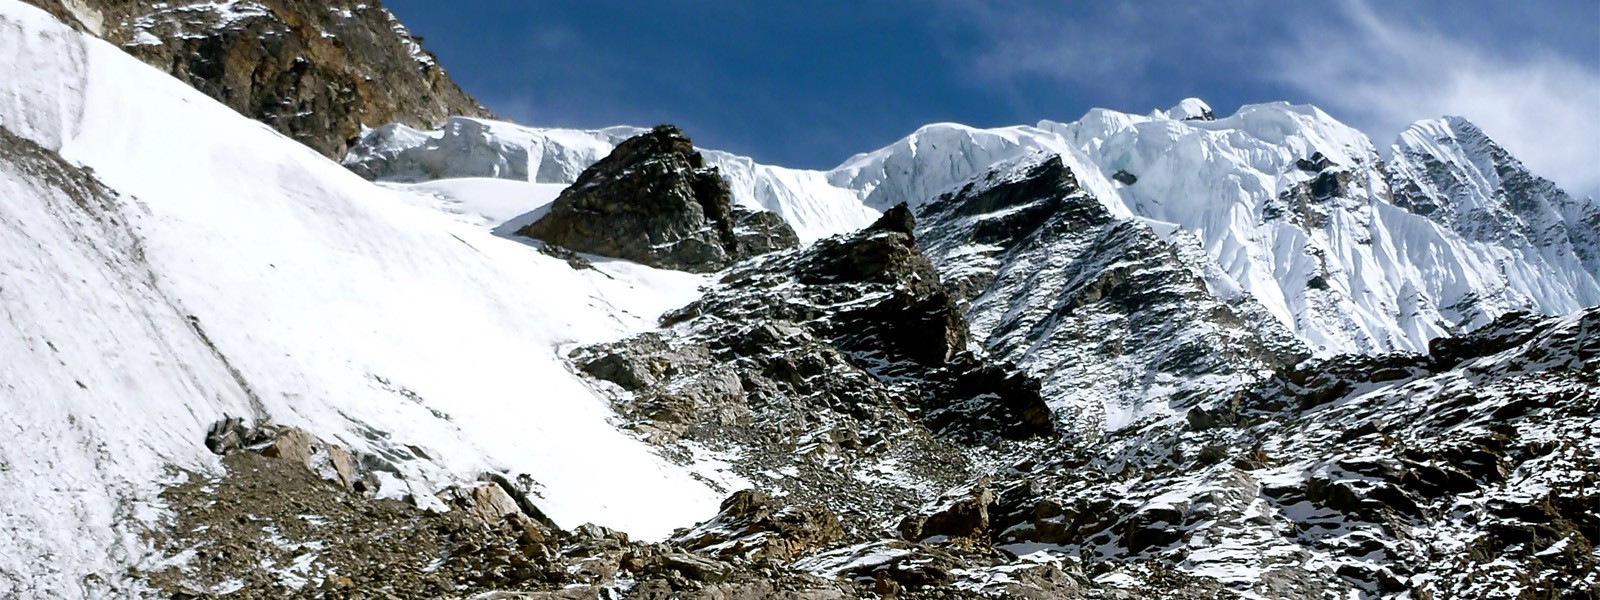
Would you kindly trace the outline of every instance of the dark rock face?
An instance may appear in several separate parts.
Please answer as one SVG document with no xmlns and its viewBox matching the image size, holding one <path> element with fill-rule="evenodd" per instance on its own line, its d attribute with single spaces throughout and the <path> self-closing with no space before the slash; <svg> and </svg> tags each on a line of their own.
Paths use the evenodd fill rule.
<svg viewBox="0 0 1600 600">
<path fill-rule="evenodd" d="M 1299 170 L 1315 173 L 1323 171 L 1333 166 L 1332 161 L 1320 152 L 1314 152 L 1310 157 L 1297 159 L 1296 166 Z"/>
<path fill-rule="evenodd" d="M 1291 222 L 1309 229 L 1320 229 L 1326 227 L 1333 213 L 1340 210 L 1351 210 L 1348 194 L 1353 174 L 1349 171 L 1331 168 L 1320 170 L 1314 178 L 1285 190 L 1275 202 L 1264 207 L 1264 216 L 1270 219 L 1281 218 L 1287 213 Z"/>
<path fill-rule="evenodd" d="M 489 113 L 455 84 L 433 58 L 377 0 L 259 0 L 231 5 L 199 0 L 156 2 L 152 0 L 30 0 L 171 74 L 247 116 L 264 123 L 331 158 L 340 159 L 363 128 L 397 121 L 431 129 L 453 115 L 489 117 Z M 72 3 L 84 5 L 79 11 L 67 10 Z"/>
<path fill-rule="evenodd" d="M 881 377 L 925 377 L 934 387 L 933 396 L 951 399 L 925 415 L 936 430 L 966 427 L 1000 432 L 1005 437 L 1020 438 L 1054 433 L 1054 419 L 1039 393 L 1038 381 L 980 359 L 968 351 L 968 327 L 959 307 L 942 285 L 933 265 L 917 251 L 914 233 L 915 221 L 906 205 L 897 205 L 856 237 L 823 239 L 796 271 L 800 282 L 821 285 L 871 283 L 895 285 L 897 293 L 877 303 L 847 310 L 833 316 L 821 330 L 842 350 L 860 356 L 871 355 L 887 359 L 872 370 Z M 974 406 L 962 404 L 963 400 L 987 396 L 991 399 Z"/>
<path fill-rule="evenodd" d="M 611 154 L 583 172 L 575 183 L 558 197 L 547 215 L 516 233 L 583 252 L 623 258 L 656 267 L 702 272 L 717 271 L 745 258 L 799 245 L 795 232 L 775 214 L 734 208 L 728 184 L 714 167 L 709 169 L 688 138 L 677 128 L 665 125 L 621 143 Z"/>
</svg>

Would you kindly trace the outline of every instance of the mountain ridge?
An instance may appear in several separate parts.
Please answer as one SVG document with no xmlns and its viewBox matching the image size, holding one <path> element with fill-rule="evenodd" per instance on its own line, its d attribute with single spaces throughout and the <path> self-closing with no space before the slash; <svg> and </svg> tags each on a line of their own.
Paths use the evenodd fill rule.
<svg viewBox="0 0 1600 600">
<path fill-rule="evenodd" d="M 1416 220 L 1415 212 L 1393 204 L 1390 180 L 1415 171 L 1381 159 L 1367 137 L 1312 106 L 1279 103 L 1248 105 L 1224 118 L 1173 120 L 1162 110 L 1143 116 L 1095 108 L 1080 121 L 982 130 L 954 124 L 931 124 L 880 150 L 855 155 L 830 172 L 765 167 L 745 158 L 707 150 L 706 155 L 732 183 L 735 203 L 780 214 L 808 242 L 868 224 L 871 214 L 899 201 L 919 206 L 999 164 L 1041 151 L 1061 155 L 1095 197 L 1116 214 L 1147 219 L 1162 235 L 1187 230 L 1216 264 L 1212 284 L 1249 292 L 1318 353 L 1422 351 L 1431 338 L 1476 327 L 1509 310 L 1569 311 L 1600 301 L 1600 273 L 1590 264 L 1600 242 L 1583 233 L 1600 206 L 1553 191 L 1562 212 L 1538 222 L 1546 237 L 1564 235 L 1575 241 L 1556 248 L 1465 237 L 1435 219 Z M 500 125 L 473 125 L 470 135 L 442 132 L 371 135 L 359 142 L 345 163 L 372 180 L 417 180 L 416 164 L 433 164 L 426 177 L 481 176 L 523 178 L 527 172 L 479 166 L 517 163 L 523 148 L 539 148 L 540 172 L 529 179 L 560 184 L 625 128 L 585 132 Z M 1518 181 L 1533 181 L 1516 189 L 1538 194 L 1553 185 L 1506 161 Z M 1216 188 L 1221 181 L 1238 181 L 1246 187 Z M 1232 158 L 1196 163 L 1198 155 Z M 453 140 L 454 150 L 431 140 Z M 1375 280 L 1363 273 L 1392 273 Z"/>
</svg>

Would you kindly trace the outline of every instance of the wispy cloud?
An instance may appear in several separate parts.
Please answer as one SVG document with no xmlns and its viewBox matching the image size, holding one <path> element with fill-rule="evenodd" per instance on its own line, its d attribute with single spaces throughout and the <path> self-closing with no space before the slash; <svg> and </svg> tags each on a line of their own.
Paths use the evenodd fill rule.
<svg viewBox="0 0 1600 600">
<path fill-rule="evenodd" d="M 1339 26 L 1312 31 L 1278 51 L 1273 72 L 1283 82 L 1301 90 L 1326 109 L 1378 137 L 1380 145 L 1415 119 L 1457 114 L 1473 121 L 1533 169 L 1576 193 L 1600 193 L 1600 71 L 1548 49 L 1534 48 L 1515 53 L 1472 39 L 1460 39 L 1399 15 L 1381 14 L 1363 0 L 1344 3 Z"/>
<path fill-rule="evenodd" d="M 1155 8 L 1143 2 L 1022 3 L 1011 0 L 943 0 L 940 4 L 950 24 L 975 34 L 974 46 L 956 60 L 972 79 L 983 85 L 1006 85 L 1025 79 L 1052 80 L 1068 84 L 1081 94 L 1095 96 L 1095 101 L 1115 105 L 1155 94 L 1172 95 L 1163 72 L 1192 67 L 1191 60 L 1205 60 L 1209 69 L 1229 68 L 1244 60 L 1238 41 L 1273 12 L 1251 10 L 1262 4 L 1262 0 L 1227 0 L 1211 3 L 1187 3 Z M 1256 14 L 1254 21 L 1244 16 Z"/>
</svg>

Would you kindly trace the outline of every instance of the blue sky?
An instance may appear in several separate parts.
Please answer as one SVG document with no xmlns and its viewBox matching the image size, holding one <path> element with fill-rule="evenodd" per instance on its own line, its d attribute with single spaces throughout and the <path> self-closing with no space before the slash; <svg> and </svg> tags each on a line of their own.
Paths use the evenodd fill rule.
<svg viewBox="0 0 1600 600">
<path fill-rule="evenodd" d="M 1196 95 L 1225 115 L 1243 103 L 1279 100 L 1314 103 L 1367 132 L 1383 147 L 1410 121 L 1452 113 L 1470 118 L 1541 173 L 1579 193 L 1600 193 L 1600 0 L 1509 3 L 1485 0 L 1391 2 L 1227 0 L 1207 2 L 1027 2 L 1015 0 L 877 0 L 781 2 L 506 0 L 390 0 L 386 3 L 435 52 L 462 86 L 503 117 L 538 126 L 584 127 L 671 122 L 682 126 L 698 143 L 786 166 L 828 168 L 855 154 L 888 144 L 925 123 L 943 121 L 989 126 L 1075 119 L 1094 106 L 1144 113 Z"/>
</svg>

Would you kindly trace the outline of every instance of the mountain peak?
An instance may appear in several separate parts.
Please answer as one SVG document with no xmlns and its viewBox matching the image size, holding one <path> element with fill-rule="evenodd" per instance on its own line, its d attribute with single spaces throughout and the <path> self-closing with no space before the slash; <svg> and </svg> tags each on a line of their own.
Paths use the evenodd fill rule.
<svg viewBox="0 0 1600 600">
<path fill-rule="evenodd" d="M 1163 113 L 1170 119 L 1187 121 L 1192 120 L 1210 121 L 1217 119 L 1209 104 L 1198 98 L 1190 97 L 1185 99 Z"/>
<path fill-rule="evenodd" d="M 1577 298 L 1585 306 L 1600 298 L 1592 284 L 1600 268 L 1600 235 L 1594 228 L 1600 221 L 1600 209 L 1592 202 L 1572 197 L 1552 182 L 1532 173 L 1524 164 L 1470 120 L 1456 115 L 1415 122 L 1398 136 L 1391 150 L 1392 157 L 1385 170 L 1395 205 L 1439 223 L 1470 240 L 1577 257 L 1580 262 L 1573 275 L 1582 282 Z"/>
</svg>

